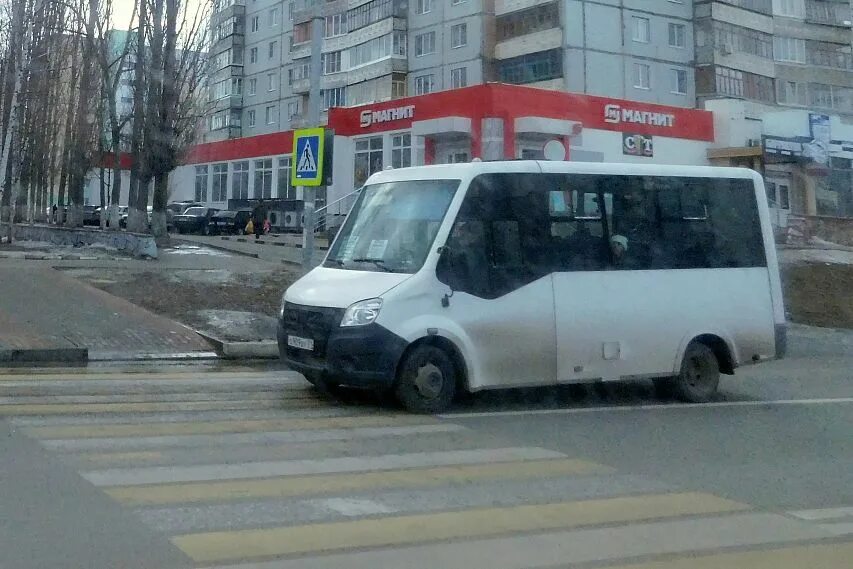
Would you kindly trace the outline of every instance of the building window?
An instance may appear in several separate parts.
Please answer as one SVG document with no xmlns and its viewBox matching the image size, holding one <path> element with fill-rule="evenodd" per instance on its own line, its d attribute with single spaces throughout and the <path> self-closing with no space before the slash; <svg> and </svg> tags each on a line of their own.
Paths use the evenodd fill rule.
<svg viewBox="0 0 853 569">
<path fill-rule="evenodd" d="M 499 63 L 499 78 L 502 83 L 523 84 L 549 80 L 562 77 L 563 73 L 562 64 L 563 49 L 554 49 L 546 51 L 524 55 L 504 60 Z"/>
<path fill-rule="evenodd" d="M 415 36 L 415 56 L 418 57 L 434 53 L 435 51 L 435 41 L 436 35 L 434 31 L 432 31 L 427 33 L 421 34 Z"/>
<path fill-rule="evenodd" d="M 327 110 L 333 107 L 342 107 L 346 105 L 346 87 L 338 87 L 321 91 L 322 105 L 322 110 Z"/>
<path fill-rule="evenodd" d="M 311 40 L 311 21 L 308 22 L 300 23 L 293 26 L 292 44 L 295 45 L 305 43 Z"/>
<path fill-rule="evenodd" d="M 446 162 L 444 162 L 448 164 L 461 163 L 469 163 L 469 157 L 468 152 L 461 151 L 459 152 L 452 152 L 447 154 Z"/>
<path fill-rule="evenodd" d="M 355 187 L 361 187 L 365 182 L 369 176 L 383 169 L 383 139 L 380 135 L 376 137 L 364 138 L 355 141 L 354 176 Z"/>
<path fill-rule="evenodd" d="M 634 16 L 632 19 L 633 33 L 632 37 L 634 42 L 648 43 L 650 40 L 650 23 L 648 18 Z"/>
<path fill-rule="evenodd" d="M 710 27 L 707 22 L 697 25 L 697 46 L 703 47 L 709 43 L 707 38 L 711 38 L 710 45 L 717 49 L 724 55 L 739 52 L 769 59 L 773 58 L 773 46 L 772 35 L 745 27 L 715 20 Z"/>
<path fill-rule="evenodd" d="M 298 101 L 290 101 L 287 106 L 288 112 L 288 119 L 291 120 L 299 115 L 299 106 Z"/>
<path fill-rule="evenodd" d="M 636 63 L 634 65 L 634 87 L 640 89 L 650 89 L 650 66 L 646 64 Z"/>
<path fill-rule="evenodd" d="M 465 46 L 467 43 L 467 24 L 463 23 L 461 24 L 451 25 L 451 48 L 457 48 Z"/>
<path fill-rule="evenodd" d="M 401 168 L 411 166 L 411 156 L 412 152 L 411 143 L 411 134 L 408 133 L 393 135 L 392 138 L 392 168 Z"/>
<path fill-rule="evenodd" d="M 223 202 L 227 200 L 227 191 L 228 163 L 222 163 L 212 165 L 212 202 Z"/>
<path fill-rule="evenodd" d="M 682 69 L 671 69 L 672 77 L 672 93 L 677 94 L 687 94 L 687 71 Z"/>
<path fill-rule="evenodd" d="M 275 7 L 270 10 L 269 16 L 270 18 L 270 27 L 278 26 L 280 22 L 280 13 L 278 7 Z"/>
<path fill-rule="evenodd" d="M 807 105 L 807 84 L 799 82 L 777 79 L 777 102 L 781 104 L 788 105 L 804 106 Z"/>
<path fill-rule="evenodd" d="M 305 60 L 300 63 L 296 63 L 292 69 L 288 70 L 289 82 L 291 85 L 295 82 L 304 80 L 310 78 L 310 60 Z"/>
<path fill-rule="evenodd" d="M 323 74 L 327 75 L 341 72 L 341 57 L 342 51 L 334 51 L 336 52 L 323 53 L 321 57 L 322 62 Z"/>
<path fill-rule="evenodd" d="M 746 98 L 770 102 L 775 101 L 775 93 L 774 80 L 768 77 L 719 66 L 714 67 L 701 67 L 696 70 L 696 85 L 698 94 L 712 94 Z"/>
<path fill-rule="evenodd" d="M 467 67 L 459 67 L 461 68 L 451 69 L 451 88 L 461 88 L 467 86 Z"/>
<path fill-rule="evenodd" d="M 267 124 L 274 124 L 276 121 L 276 108 L 273 104 L 265 108 L 265 119 Z"/>
<path fill-rule="evenodd" d="M 294 2 L 290 2 L 288 5 L 288 19 L 293 22 L 294 16 Z"/>
<path fill-rule="evenodd" d="M 270 41 L 268 47 L 268 58 L 271 60 L 275 58 L 277 54 L 278 50 L 278 41 Z"/>
<path fill-rule="evenodd" d="M 248 82 L 248 95 L 255 95 L 257 91 L 257 79 L 255 78 L 251 78 Z"/>
<path fill-rule="evenodd" d="M 295 188 L 291 183 L 291 157 L 280 157 L 278 160 L 277 196 L 279 198 L 290 200 L 296 200 Z"/>
<path fill-rule="evenodd" d="M 324 37 L 328 38 L 343 35 L 347 33 L 346 18 L 346 12 L 325 16 L 325 32 Z"/>
<path fill-rule="evenodd" d="M 553 2 L 527 9 L 515 11 L 496 17 L 496 23 L 497 41 L 502 41 L 548 29 L 560 27 L 559 8 L 559 2 Z"/>
<path fill-rule="evenodd" d="M 208 175 L 208 165 L 195 166 L 195 201 L 200 202 L 207 202 Z"/>
<path fill-rule="evenodd" d="M 430 12 L 432 8 L 432 0 L 417 0 L 417 14 L 425 14 Z"/>
<path fill-rule="evenodd" d="M 268 82 L 268 91 L 273 91 L 276 89 L 278 80 L 276 74 L 272 73 L 268 73 L 270 74 L 267 74 Z"/>
<path fill-rule="evenodd" d="M 780 36 L 774 37 L 774 56 L 777 61 L 800 63 L 806 63 L 806 44 L 804 39 Z"/>
<path fill-rule="evenodd" d="M 258 48 L 256 47 L 252 47 L 254 48 L 250 48 L 250 63 L 256 63 L 258 60 Z"/>
<path fill-rule="evenodd" d="M 399 98 L 406 97 L 408 93 L 407 88 L 407 83 L 405 78 L 392 78 L 391 90 L 391 94 L 392 98 Z"/>
<path fill-rule="evenodd" d="M 349 33 L 353 31 L 392 16 L 405 17 L 408 10 L 407 3 L 400 0 L 374 0 L 372 1 L 347 11 L 347 25 Z"/>
<path fill-rule="evenodd" d="M 268 199 L 272 197 L 272 159 L 255 160 L 254 193 L 255 199 Z"/>
<path fill-rule="evenodd" d="M 842 44 L 814 41 L 810 41 L 806 43 L 807 59 L 809 64 L 846 70 L 853 70 L 853 52 L 849 44 Z"/>
<path fill-rule="evenodd" d="M 668 27 L 669 35 L 669 44 L 671 47 L 684 48 L 686 43 L 686 26 L 682 24 L 669 23 Z"/>
<path fill-rule="evenodd" d="M 254 127 L 256 124 L 256 111 L 254 110 L 251 110 L 247 111 L 247 122 L 249 127 Z"/>
<path fill-rule="evenodd" d="M 259 21 L 259 15 L 258 17 L 257 15 L 252 17 L 251 22 L 251 32 L 255 32 L 259 31 L 260 26 Z"/>
<path fill-rule="evenodd" d="M 415 95 L 422 95 L 427 94 L 433 92 L 435 87 L 434 82 L 435 77 L 434 74 L 424 75 L 415 77 Z"/>
<path fill-rule="evenodd" d="M 805 17 L 805 5 L 804 0 L 773 0 L 773 11 L 776 15 L 800 18 Z"/>
<path fill-rule="evenodd" d="M 248 199 L 249 175 L 249 164 L 246 160 L 241 162 L 235 162 L 232 167 L 232 199 Z"/>
<path fill-rule="evenodd" d="M 349 69 L 377 61 L 390 56 L 399 57 L 405 57 L 406 53 L 407 36 L 405 31 L 396 30 L 389 34 L 372 39 L 358 45 L 354 46 L 349 49 Z"/>
</svg>

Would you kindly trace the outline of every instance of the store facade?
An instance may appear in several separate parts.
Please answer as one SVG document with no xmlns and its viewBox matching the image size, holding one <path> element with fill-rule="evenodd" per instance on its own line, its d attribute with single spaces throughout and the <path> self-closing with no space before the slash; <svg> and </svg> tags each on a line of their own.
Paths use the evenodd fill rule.
<svg viewBox="0 0 853 569">
<path fill-rule="evenodd" d="M 331 183 L 320 193 L 318 207 L 329 204 L 329 213 L 344 215 L 349 205 L 347 198 L 372 174 L 386 168 L 483 160 L 530 159 L 701 165 L 708 164 L 707 152 L 714 140 L 714 122 L 711 112 L 500 84 L 487 84 L 368 105 L 330 110 L 328 128 L 333 131 Z M 281 132 L 199 145 L 191 149 L 184 162 L 170 176 L 171 200 L 195 200 L 220 208 L 228 207 L 229 200 L 274 199 L 280 211 L 300 211 L 301 192 L 289 184 L 293 132 Z M 286 228 L 283 218 L 273 224 Z M 299 225 L 297 216 L 293 216 L 294 229 Z"/>
</svg>

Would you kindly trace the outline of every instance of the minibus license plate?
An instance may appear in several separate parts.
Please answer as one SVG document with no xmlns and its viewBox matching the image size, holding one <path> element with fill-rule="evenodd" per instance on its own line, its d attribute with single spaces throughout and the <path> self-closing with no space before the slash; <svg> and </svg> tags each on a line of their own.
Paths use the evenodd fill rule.
<svg viewBox="0 0 853 569">
<path fill-rule="evenodd" d="M 296 336 L 288 336 L 287 341 L 288 346 L 306 350 L 310 350 L 313 351 L 314 347 L 314 340 L 300 337 Z"/>
</svg>

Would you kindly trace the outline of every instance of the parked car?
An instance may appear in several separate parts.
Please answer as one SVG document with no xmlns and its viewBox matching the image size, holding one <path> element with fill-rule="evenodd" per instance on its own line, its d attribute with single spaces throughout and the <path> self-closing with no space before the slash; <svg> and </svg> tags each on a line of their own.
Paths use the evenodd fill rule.
<svg viewBox="0 0 853 569">
<path fill-rule="evenodd" d="M 122 206 L 120 209 L 120 221 L 119 223 L 120 227 L 126 229 L 127 227 L 128 214 L 129 206 Z M 148 225 L 150 230 L 151 218 L 153 209 L 150 205 L 147 209 Z"/>
<path fill-rule="evenodd" d="M 190 207 L 204 207 L 204 204 L 188 200 L 169 203 L 166 207 L 167 229 L 171 230 L 175 228 L 174 221 L 175 216 L 182 214 Z"/>
<path fill-rule="evenodd" d="M 174 217 L 175 226 L 179 233 L 201 233 L 206 235 L 210 233 L 210 228 L 209 224 L 211 219 L 219 210 L 214 208 L 198 207 L 192 207 L 187 209 L 184 213 Z"/>
<path fill-rule="evenodd" d="M 119 219 L 119 223 L 120 227 L 124 227 L 122 224 L 122 220 L 126 215 L 128 207 L 126 206 L 118 206 Z M 98 219 L 98 224 L 100 223 L 101 207 L 97 207 L 95 214 Z M 106 221 L 106 226 L 109 227 L 109 218 Z"/>
<path fill-rule="evenodd" d="M 247 209 L 246 210 L 230 211 L 220 211 L 211 217 L 209 225 L 211 234 L 242 234 L 251 216 L 252 211 Z"/>
<path fill-rule="evenodd" d="M 83 205 L 83 225 L 100 225 L 100 208 L 96 206 L 92 205 Z"/>
</svg>

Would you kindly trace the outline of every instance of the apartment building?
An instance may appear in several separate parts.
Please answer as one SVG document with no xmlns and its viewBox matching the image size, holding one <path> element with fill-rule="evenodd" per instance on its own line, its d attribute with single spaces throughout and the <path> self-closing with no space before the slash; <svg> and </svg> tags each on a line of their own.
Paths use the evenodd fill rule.
<svg viewBox="0 0 853 569">
<path fill-rule="evenodd" d="M 275 132 L 307 124 L 304 118 L 310 87 L 310 62 L 313 18 L 323 20 L 321 96 L 324 122 L 329 107 L 359 105 L 490 82 L 502 82 L 685 107 L 694 107 L 692 1 L 600 0 L 336 0 L 317 2 L 309 0 L 217 0 L 211 22 L 210 115 L 205 142 Z"/>
</svg>

